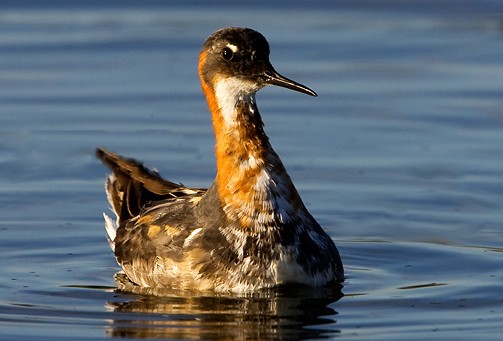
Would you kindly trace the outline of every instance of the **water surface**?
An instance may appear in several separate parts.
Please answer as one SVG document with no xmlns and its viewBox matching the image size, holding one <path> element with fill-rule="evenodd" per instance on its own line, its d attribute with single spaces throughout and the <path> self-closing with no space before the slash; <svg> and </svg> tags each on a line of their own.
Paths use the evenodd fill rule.
<svg viewBox="0 0 503 341">
<path fill-rule="evenodd" d="M 222 339 L 396 339 L 499 339 L 503 330 L 503 228 L 503 8 L 499 1 L 396 1 L 370 2 L 358 1 L 294 3 L 286 9 L 281 1 L 235 6 L 222 1 L 208 5 L 185 3 L 170 5 L 154 2 L 89 2 L 91 6 L 61 4 L 57 1 L 4 2 L 0 15 L 0 269 L 0 339 L 46 339 L 50 340 L 123 338 Z M 108 208 L 102 188 L 106 171 L 94 158 L 94 147 L 103 146 L 157 167 L 165 177 L 189 186 L 209 186 L 215 173 L 211 122 L 197 77 L 197 54 L 204 39 L 215 29 L 226 26 L 250 26 L 262 32 L 271 43 L 271 61 L 278 71 L 313 88 L 320 96 L 313 98 L 282 89 L 265 88 L 256 96 L 270 137 L 311 212 L 335 240 L 345 263 L 347 278 L 341 293 L 336 291 L 265 291 L 248 298 L 175 293 L 162 297 L 149 293 L 118 292 L 113 276 L 118 269 L 105 238 L 101 213 Z"/>
</svg>

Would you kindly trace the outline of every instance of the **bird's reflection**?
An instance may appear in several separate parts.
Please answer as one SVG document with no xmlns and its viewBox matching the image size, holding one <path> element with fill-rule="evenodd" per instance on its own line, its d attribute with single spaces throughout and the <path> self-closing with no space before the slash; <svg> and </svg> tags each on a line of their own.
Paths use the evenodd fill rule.
<svg viewBox="0 0 503 341">
<path fill-rule="evenodd" d="M 293 340 L 332 337 L 338 332 L 335 323 L 336 312 L 328 306 L 342 297 L 341 288 L 317 290 L 295 287 L 262 291 L 246 297 L 221 296 L 199 293 L 176 292 L 165 290 L 153 290 L 127 285 L 127 280 L 118 276 L 119 293 L 112 302 L 108 302 L 108 308 L 113 311 L 113 318 L 106 333 L 112 337 L 228 340 L 277 340 Z"/>
</svg>

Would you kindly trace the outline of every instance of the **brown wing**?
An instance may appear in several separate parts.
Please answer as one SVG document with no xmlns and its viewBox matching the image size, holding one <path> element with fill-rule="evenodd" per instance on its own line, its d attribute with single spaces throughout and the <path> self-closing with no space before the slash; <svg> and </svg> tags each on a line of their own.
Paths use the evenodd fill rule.
<svg viewBox="0 0 503 341">
<path fill-rule="evenodd" d="M 108 178 L 106 188 L 108 199 L 118 217 L 120 222 L 123 222 L 137 216 L 140 212 L 148 203 L 167 199 L 180 197 L 205 192 L 205 189 L 194 189 L 186 188 L 181 185 L 165 180 L 156 172 L 150 170 L 134 159 L 128 159 L 99 147 L 96 151 L 96 157 L 112 170 L 113 175 Z"/>
</svg>

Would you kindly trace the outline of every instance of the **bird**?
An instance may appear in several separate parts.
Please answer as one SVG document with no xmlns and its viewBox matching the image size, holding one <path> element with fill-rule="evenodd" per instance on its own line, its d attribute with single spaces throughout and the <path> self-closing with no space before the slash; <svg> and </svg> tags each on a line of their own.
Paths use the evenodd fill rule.
<svg viewBox="0 0 503 341">
<path fill-rule="evenodd" d="M 161 288 L 243 294 L 271 288 L 293 285 L 316 288 L 324 288 L 341 284 L 344 280 L 343 264 L 335 243 L 308 211 L 277 153 L 272 148 L 256 103 L 256 93 L 265 86 L 274 85 L 317 97 L 313 90 L 278 73 L 269 60 L 270 50 L 268 42 L 262 34 L 250 28 L 228 27 L 216 31 L 207 38 L 199 54 L 198 73 L 211 115 L 215 138 L 216 176 L 209 188 L 191 188 L 163 179 L 156 170 L 150 170 L 135 159 L 125 158 L 104 148 L 97 148 L 96 155 L 111 171 L 105 183 L 107 198 L 115 215 L 115 219 L 103 213 L 108 241 L 123 272 L 133 285 L 146 288 Z"/>
</svg>

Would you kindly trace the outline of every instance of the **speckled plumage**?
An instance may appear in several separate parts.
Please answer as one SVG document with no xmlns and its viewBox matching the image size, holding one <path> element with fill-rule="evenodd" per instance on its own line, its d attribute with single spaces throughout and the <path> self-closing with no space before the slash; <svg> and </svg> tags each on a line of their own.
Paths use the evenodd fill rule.
<svg viewBox="0 0 503 341">
<path fill-rule="evenodd" d="M 203 46 L 199 60 L 199 74 L 212 116 L 216 140 L 217 173 L 215 181 L 209 189 L 191 189 L 162 179 L 157 173 L 150 171 L 134 160 L 126 159 L 102 149 L 97 150 L 97 156 L 113 171 L 107 182 L 106 189 L 108 198 L 116 215 L 116 220 L 105 217 L 108 236 L 118 262 L 130 280 L 139 286 L 241 293 L 291 283 L 320 287 L 340 282 L 344 279 L 342 263 L 334 243 L 307 210 L 278 156 L 269 143 L 255 100 L 255 93 L 266 85 L 278 85 L 316 96 L 313 91 L 278 74 L 269 63 L 269 45 L 261 34 L 250 29 L 226 28 L 212 34 Z"/>
</svg>

